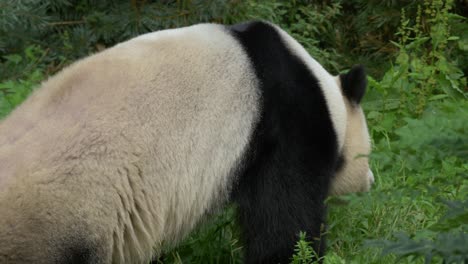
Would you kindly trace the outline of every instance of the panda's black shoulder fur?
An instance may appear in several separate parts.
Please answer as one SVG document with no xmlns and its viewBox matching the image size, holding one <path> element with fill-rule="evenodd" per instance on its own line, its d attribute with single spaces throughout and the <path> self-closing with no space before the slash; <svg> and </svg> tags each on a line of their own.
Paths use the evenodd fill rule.
<svg viewBox="0 0 468 264">
<path fill-rule="evenodd" d="M 231 33 L 244 49 L 259 81 L 261 117 L 255 129 L 244 165 L 232 194 L 234 199 L 239 205 L 240 222 L 244 227 L 244 236 L 246 244 L 246 260 L 250 263 L 289 263 L 300 231 L 306 231 L 310 241 L 320 237 L 325 218 L 326 210 L 324 202 L 327 195 L 330 182 L 339 163 L 337 136 L 333 128 L 331 117 L 318 80 L 299 58 L 292 54 L 274 26 L 263 22 L 250 22 L 229 27 Z M 322 254 L 325 246 L 323 241 L 315 243 L 315 249 Z"/>
</svg>

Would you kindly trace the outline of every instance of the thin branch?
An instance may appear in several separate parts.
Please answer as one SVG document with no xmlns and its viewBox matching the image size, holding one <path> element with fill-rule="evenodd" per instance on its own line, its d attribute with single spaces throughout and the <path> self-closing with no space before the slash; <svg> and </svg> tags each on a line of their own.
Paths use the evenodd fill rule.
<svg viewBox="0 0 468 264">
<path fill-rule="evenodd" d="M 54 26 L 71 25 L 84 24 L 87 22 L 83 20 L 78 20 L 76 21 L 67 21 L 51 22 L 46 24 L 49 26 Z"/>
</svg>

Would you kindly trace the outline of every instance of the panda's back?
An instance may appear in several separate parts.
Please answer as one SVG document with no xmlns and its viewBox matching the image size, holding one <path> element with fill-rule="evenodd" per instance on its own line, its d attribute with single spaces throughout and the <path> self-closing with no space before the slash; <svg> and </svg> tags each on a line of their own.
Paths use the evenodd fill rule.
<svg viewBox="0 0 468 264">
<path fill-rule="evenodd" d="M 176 143 L 180 146 L 190 142 L 196 146 L 206 146 L 208 142 L 197 142 L 197 140 L 209 140 L 216 143 L 217 137 L 229 139 L 243 133 L 234 129 L 239 127 L 248 129 L 257 115 L 258 99 L 256 92 L 256 80 L 246 55 L 241 48 L 226 31 L 222 25 L 203 24 L 195 26 L 146 34 L 79 61 L 45 82 L 31 97 L 0 124 L 1 139 L 0 146 L 10 149 L 23 146 L 43 145 L 41 150 L 45 151 L 43 147 L 49 145 L 57 152 L 60 145 L 68 145 L 82 134 L 88 137 L 90 133 L 113 141 L 120 133 L 130 138 L 135 137 L 135 144 L 148 147 L 171 142 Z M 235 133 L 231 135 L 223 133 Z"/>
<path fill-rule="evenodd" d="M 256 80 L 246 54 L 223 26 L 204 24 L 186 28 L 146 34 L 79 61 L 45 82 L 29 99 L 0 124 L 0 134 L 5 135 L 0 141 L 0 160 L 9 166 L 0 177 L 0 187 L 9 185 L 8 178 L 17 175 L 11 184 L 18 185 L 52 181 L 69 181 L 74 183 L 60 188 L 84 191 L 89 186 L 96 185 L 86 190 L 91 199 L 103 199 L 115 205 L 107 204 L 107 208 L 118 208 L 124 205 L 123 211 L 135 211 L 137 206 L 146 211 L 156 210 L 166 214 L 158 215 L 153 235 L 165 233 L 163 240 L 174 241 L 194 225 L 193 221 L 211 209 L 207 206 L 216 200 L 226 200 L 228 193 L 221 191 L 227 188 L 230 174 L 247 146 L 258 112 Z M 136 202 L 118 200 L 131 196 L 146 198 Z"/>
<path fill-rule="evenodd" d="M 268 23 L 254 22 L 230 27 L 208 24 L 146 34 L 79 61 L 45 82 L 32 96 L 0 124 L 0 191 L 0 210 L 13 213 L 0 220 L 0 234 L 16 234 L 1 228 L 18 219 L 23 204 L 34 204 L 27 211 L 36 219 L 45 219 L 54 224 L 35 229 L 45 233 L 41 240 L 55 242 L 71 231 L 75 232 L 62 247 L 92 249 L 92 255 L 101 258 L 96 263 L 138 263 L 150 258 L 153 247 L 160 251 L 167 244 L 176 242 L 190 231 L 209 211 L 228 200 L 237 202 L 248 242 L 246 259 L 263 259 L 273 263 L 290 255 L 297 231 L 304 229 L 312 234 L 319 234 L 324 215 L 323 202 L 336 169 L 345 131 L 346 111 L 338 83 L 294 40 L 278 28 Z M 19 248 L 34 249 L 33 243 L 0 246 L 1 253 L 7 256 Z M 18 234 L 30 227 L 27 221 L 18 225 Z"/>
</svg>

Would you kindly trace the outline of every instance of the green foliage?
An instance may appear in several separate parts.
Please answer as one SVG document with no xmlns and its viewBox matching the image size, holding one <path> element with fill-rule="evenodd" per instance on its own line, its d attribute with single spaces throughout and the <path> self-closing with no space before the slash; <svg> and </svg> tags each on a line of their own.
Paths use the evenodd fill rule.
<svg viewBox="0 0 468 264">
<path fill-rule="evenodd" d="M 370 100 L 365 103 L 366 108 L 370 111 L 367 118 L 376 124 L 370 128 L 374 139 L 391 136 L 388 132 L 393 131 L 405 124 L 405 117 L 420 117 L 426 109 L 429 102 L 443 100 L 449 97 L 455 99 L 464 99 L 468 97 L 466 77 L 458 64 L 458 59 L 453 59 L 454 50 L 459 51 L 455 42 L 461 39 L 450 34 L 451 25 L 466 21 L 464 17 L 457 16 L 449 12 L 453 3 L 449 1 L 424 1 L 424 6 L 417 6 L 417 15 L 415 21 L 406 18 L 405 11 L 402 11 L 401 26 L 397 33 L 400 37 L 399 42 L 393 44 L 399 49 L 395 62 L 379 81 L 369 78 Z"/>
<path fill-rule="evenodd" d="M 329 45 L 336 42 L 336 34 L 333 23 L 341 14 L 341 6 L 338 2 L 328 6 L 313 5 L 311 3 L 299 5 L 295 0 L 290 2 L 285 2 L 283 8 L 279 10 L 279 14 L 284 18 L 278 24 L 284 28 L 297 40 L 305 47 L 307 51 L 325 67 L 329 69 L 337 72 L 341 69 L 336 62 L 339 58 L 333 45 Z"/>
<path fill-rule="evenodd" d="M 398 86 L 401 96 L 400 101 L 405 108 L 416 114 L 422 113 L 428 100 L 442 98 L 441 95 L 458 96 L 468 97 L 463 89 L 466 87 L 466 79 L 462 71 L 458 66 L 455 60 L 449 61 L 447 59 L 450 41 L 459 40 L 459 36 L 451 36 L 448 22 L 451 15 L 449 12 L 453 5 L 453 1 L 431 0 L 424 1 L 424 10 L 419 5 L 415 23 L 410 26 L 410 20 L 406 18 L 404 9 L 402 13 L 401 25 L 398 35 L 400 35 L 400 43 L 396 44 L 400 50 L 396 63 L 398 66 L 393 68 L 397 73 L 398 79 L 393 80 L 393 84 Z M 459 17 L 458 24 L 466 19 Z"/>
<path fill-rule="evenodd" d="M 406 257 L 419 257 L 424 258 L 424 263 L 431 263 L 436 259 L 440 259 L 447 263 L 465 263 L 468 259 L 468 199 L 463 202 L 459 201 L 451 202 L 447 202 L 448 210 L 441 220 L 427 229 L 418 231 L 414 238 L 404 233 L 395 234 L 396 240 L 379 240 L 371 241 L 367 244 L 383 247 L 382 255 L 395 254 L 401 258 Z"/>
<path fill-rule="evenodd" d="M 342 68 L 336 61 L 340 59 L 334 47 L 335 47 L 337 35 L 334 29 L 334 23 L 341 15 L 341 6 L 339 2 L 328 5 L 321 5 L 313 4 L 309 1 L 285 1 L 273 0 L 271 1 L 246 1 L 242 4 L 238 5 L 224 21 L 226 23 L 234 23 L 251 20 L 263 20 L 270 21 L 278 25 L 284 29 L 304 46 L 307 51 L 323 65 L 328 68 L 337 72 Z"/>
<path fill-rule="evenodd" d="M 7 74 L 17 74 L 8 76 L 12 79 L 0 82 L 0 120 L 4 117 L 13 109 L 18 105 L 31 93 L 33 89 L 40 81 L 44 79 L 44 73 L 42 61 L 47 52 L 35 46 L 30 46 L 25 49 L 24 54 L 12 54 L 3 56 L 4 61 L 0 66 L 0 68 L 9 69 L 11 72 L 4 72 Z"/>
<path fill-rule="evenodd" d="M 468 154 L 466 146 L 468 146 L 468 124 L 465 119 L 468 114 L 468 101 L 447 99 L 430 101 L 423 114 L 419 118 L 404 117 L 397 129 L 393 128 L 393 124 L 400 116 L 394 114 L 394 119 L 387 124 L 380 124 L 380 118 L 368 120 L 371 131 L 380 125 L 380 131 L 374 138 L 374 148 L 371 158 L 371 165 L 376 178 L 376 185 L 370 193 L 329 199 L 330 210 L 329 219 L 329 251 L 345 259 L 347 263 L 424 263 L 423 252 L 417 252 L 422 240 L 432 247 L 430 252 L 435 263 L 457 257 L 460 253 L 459 248 L 468 248 L 468 244 L 463 242 L 466 232 L 467 214 L 466 201 L 468 197 Z M 386 254 L 381 255 L 375 247 L 383 247 Z M 442 244 L 449 245 L 457 244 L 457 247 L 437 247 Z M 444 215 L 446 204 L 453 208 Z M 385 117 L 388 112 L 378 112 Z M 404 255 L 402 250 L 409 250 Z M 393 246 L 399 246 L 393 251 Z"/>
<path fill-rule="evenodd" d="M 207 1 L 195 0 L 167 1 L 139 1 L 117 0 L 100 1 L 78 0 L 53 0 L 47 1 L 15 0 L 13 1 L 1 1 L 0 7 L 0 53 L 19 53 L 32 43 L 44 47 L 54 47 L 50 56 L 56 59 L 66 58 L 70 61 L 86 55 L 98 49 L 109 46 L 147 32 L 168 28 L 185 26 L 202 22 L 224 22 L 222 18 L 228 16 L 230 10 L 236 9 L 239 3 L 235 1 L 219 0 L 211 0 Z"/>
<path fill-rule="evenodd" d="M 46 14 L 47 4 L 45 1 L 21 0 L 15 0 L 13 1 L 4 1 L 0 2 L 0 56 L 2 52 L 15 53 L 20 53 L 26 45 L 25 43 L 30 40 L 39 41 L 37 38 L 29 38 L 30 35 L 35 37 L 39 34 L 47 31 L 47 24 L 50 19 Z M 18 49 L 14 49 L 15 45 Z"/>
<path fill-rule="evenodd" d="M 296 244 L 292 258 L 291 264 L 309 264 L 314 263 L 337 264 L 346 264 L 345 260 L 339 256 L 333 253 L 328 254 L 322 257 L 318 257 L 317 253 L 314 250 L 311 242 L 307 241 L 307 236 L 305 232 L 300 232 L 299 239 Z"/>
<path fill-rule="evenodd" d="M 375 144 L 376 149 L 372 159 L 378 161 L 377 170 L 393 175 L 397 175 L 397 178 L 382 183 L 381 193 L 394 193 L 395 181 L 399 182 L 398 187 L 410 190 L 407 194 L 399 194 L 403 197 L 411 197 L 412 201 L 401 201 L 409 211 L 414 219 L 397 220 L 409 226 L 389 229 L 397 232 L 393 238 L 393 232 L 388 232 L 367 244 L 382 247 L 384 255 L 391 253 L 401 257 L 409 257 L 416 260 L 419 256 L 424 257 L 426 263 L 430 263 L 434 259 L 441 259 L 449 263 L 462 263 L 468 256 L 467 223 L 468 215 L 467 205 L 468 199 L 468 153 L 466 147 L 468 143 L 468 124 L 465 119 L 468 114 L 468 101 L 456 102 L 447 100 L 442 102 L 431 102 L 421 119 L 405 118 L 405 125 L 395 130 L 395 139 L 383 139 Z M 441 217 L 440 213 L 447 204 L 449 209 L 445 215 Z M 441 202 L 450 198 L 451 202 Z M 397 207 L 387 204 L 388 208 Z"/>
<path fill-rule="evenodd" d="M 392 253 L 400 257 L 399 260 L 403 257 L 407 257 L 416 256 L 424 258 L 424 263 L 431 263 L 442 260 L 446 263 L 457 263 L 464 264 L 468 257 L 467 243 L 468 244 L 468 233 L 452 232 L 442 233 L 438 233 L 434 240 L 424 239 L 418 239 L 416 240 L 411 238 L 406 234 L 402 234 L 396 235 L 396 241 L 384 241 L 380 243 L 374 243 L 383 247 L 384 247 L 383 255 Z M 412 258 L 413 260 L 418 258 Z"/>
<path fill-rule="evenodd" d="M 317 259 L 317 256 L 315 252 L 312 247 L 311 242 L 307 241 L 306 238 L 306 233 L 304 232 L 300 232 L 299 237 L 299 239 L 295 246 L 294 253 L 291 264 L 306 264 L 314 262 L 315 259 Z"/>
<path fill-rule="evenodd" d="M 398 99 L 385 100 L 389 102 L 378 110 L 374 101 L 371 104 L 374 110 L 369 112 L 370 126 L 374 135 L 375 145 L 373 160 L 378 161 L 377 170 L 393 175 L 399 175 L 397 184 L 393 182 L 386 184 L 386 188 L 382 188 L 382 193 L 386 189 L 390 191 L 396 186 L 407 186 L 417 192 L 402 195 L 414 198 L 413 202 L 401 202 L 411 211 L 415 213 L 416 222 L 402 219 L 401 212 L 397 212 L 392 218 L 398 218 L 399 222 L 408 224 L 408 227 L 392 228 L 394 230 L 406 230 L 395 233 L 388 233 L 379 235 L 367 244 L 382 247 L 384 256 L 390 257 L 395 255 L 399 257 L 399 261 L 415 261 L 422 258 L 426 263 L 443 260 L 449 263 L 463 263 L 467 258 L 466 249 L 468 245 L 466 224 L 467 214 L 466 201 L 464 206 L 451 206 L 457 210 L 450 210 L 450 217 L 445 216 L 438 220 L 438 211 L 442 210 L 443 206 L 440 202 L 441 198 L 453 200 L 448 204 L 457 205 L 467 199 L 468 187 L 468 166 L 466 162 L 468 155 L 467 149 L 468 143 L 468 125 L 464 117 L 468 116 L 468 101 L 455 101 L 447 100 L 447 96 L 435 96 L 424 108 L 418 119 L 414 119 L 415 114 L 399 104 Z M 395 72 L 391 69 L 380 83 L 371 80 L 371 87 L 382 88 L 378 86 L 386 83 Z M 404 82 L 414 85 L 415 81 L 407 75 L 398 77 L 398 82 Z M 385 97 L 390 96 L 391 86 L 379 90 Z M 425 93 L 418 96 L 430 96 Z M 395 207 L 387 204 L 388 208 Z"/>
<path fill-rule="evenodd" d="M 468 221 L 467 223 L 468 215 L 468 200 L 463 201 L 446 201 L 447 210 L 445 214 L 437 223 L 429 228 L 433 231 L 440 232 L 449 231 L 455 229 L 459 229 L 466 233 L 468 230 Z M 468 245 L 468 240 L 467 242 L 460 245 Z"/>
<path fill-rule="evenodd" d="M 202 226 L 188 238 L 181 243 L 176 250 L 168 252 L 157 262 L 164 263 L 242 263 L 242 246 L 238 239 L 240 231 L 234 220 L 236 207 L 232 206 L 215 217 L 210 221 Z"/>
</svg>

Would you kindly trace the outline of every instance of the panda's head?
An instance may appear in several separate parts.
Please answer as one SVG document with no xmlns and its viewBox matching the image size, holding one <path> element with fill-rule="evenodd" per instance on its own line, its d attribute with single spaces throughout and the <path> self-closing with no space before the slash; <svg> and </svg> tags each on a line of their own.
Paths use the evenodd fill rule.
<svg viewBox="0 0 468 264">
<path fill-rule="evenodd" d="M 374 176 L 368 165 L 368 156 L 370 153 L 370 139 L 365 118 L 360 103 L 366 91 L 367 79 L 365 71 L 362 66 L 355 66 L 348 73 L 339 75 L 334 77 L 330 74 L 314 59 L 309 54 L 299 43 L 283 30 L 275 25 L 270 25 L 276 28 L 283 40 L 294 55 L 301 59 L 304 64 L 309 68 L 317 79 L 319 83 L 328 106 L 333 125 L 336 132 L 337 141 L 339 150 L 339 161 L 336 167 L 335 175 L 331 183 L 330 192 L 331 195 L 339 195 L 349 193 L 368 191 L 374 181 Z"/>
<path fill-rule="evenodd" d="M 365 118 L 360 103 L 365 93 L 366 89 L 367 81 L 365 72 L 363 66 L 354 66 L 348 73 L 337 76 L 336 80 L 341 89 L 346 109 L 346 125 L 344 143 L 341 149 L 340 159 L 335 177 L 331 185 L 330 194 L 335 195 L 339 195 L 348 193 L 368 191 L 374 181 L 374 177 L 372 172 L 369 167 L 368 159 L 371 149 L 370 139 Z"/>
</svg>

